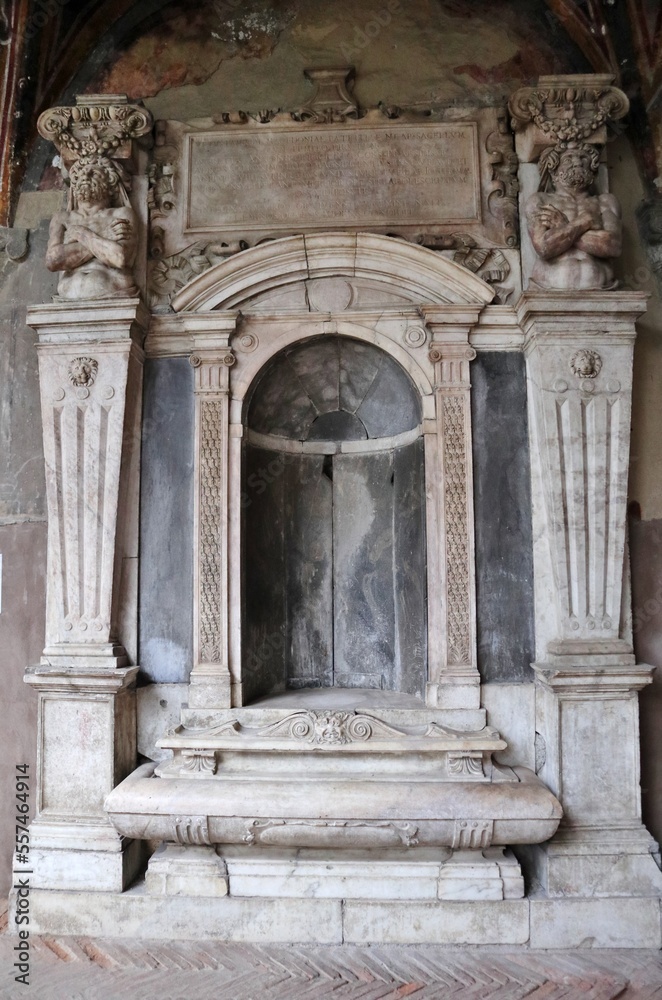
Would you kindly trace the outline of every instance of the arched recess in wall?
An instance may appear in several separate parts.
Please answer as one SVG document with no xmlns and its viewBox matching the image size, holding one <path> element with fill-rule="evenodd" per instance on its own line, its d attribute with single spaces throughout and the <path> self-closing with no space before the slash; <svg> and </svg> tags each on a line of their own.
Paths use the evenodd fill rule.
<svg viewBox="0 0 662 1000">
<path fill-rule="evenodd" d="M 471 461 L 461 460 L 466 506 L 455 510 L 456 524 L 444 523 L 443 466 L 451 454 L 470 455 L 469 334 L 494 292 L 468 271 L 433 251 L 391 237 L 342 233 L 282 238 L 243 252 L 196 277 L 172 301 L 199 354 L 198 364 L 216 341 L 234 351 L 227 377 L 227 429 L 219 434 L 227 444 L 227 536 L 229 662 L 234 686 L 242 703 L 288 686 L 361 686 L 421 696 L 436 684 L 449 654 L 441 646 L 454 640 L 440 618 L 450 612 L 446 598 L 447 557 L 444 530 L 459 532 L 467 557 L 459 590 L 462 607 L 452 612 L 466 632 L 455 652 L 476 675 Z M 318 571 L 328 640 L 321 639 L 312 668 L 306 651 L 292 652 L 298 641 L 290 621 L 297 594 L 291 591 L 287 608 L 285 577 L 301 582 Z M 316 382 L 320 392 L 342 380 L 374 382 L 381 424 L 370 429 L 360 415 L 365 393 L 337 393 L 328 404 L 303 382 Z M 410 590 L 418 611 L 409 610 L 409 637 L 393 605 L 407 585 L 395 576 L 397 546 L 410 547 L 409 575 L 420 580 L 418 592 Z M 317 528 L 305 531 L 296 508 L 308 486 L 318 499 L 320 483 L 326 490 Z M 351 590 L 357 588 L 365 599 L 363 624 L 352 628 L 360 643 L 341 635 Z M 360 464 L 359 486 L 366 504 L 350 503 L 353 516 L 340 526 L 342 481 L 356 480 Z M 272 489 L 251 492 L 248 485 L 281 454 Z M 444 378 L 455 402 L 457 427 L 444 432 Z M 276 636 L 280 654 L 289 645 L 289 661 L 271 668 L 278 657 L 259 654 L 264 640 Z M 316 296 L 330 283 L 329 310 L 323 312 L 304 291 L 314 284 Z M 340 543 L 352 533 L 368 510 L 357 544 L 345 554 Z M 306 548 L 305 559 L 294 570 L 287 560 L 297 544 Z M 261 592 L 274 596 L 273 615 L 263 616 L 268 601 L 252 597 Z M 402 639 L 402 648 L 385 656 L 378 652 L 380 641 L 393 648 Z M 379 579 L 380 600 L 362 584 Z M 247 569 L 246 552 L 257 538 L 257 553 Z M 286 469 L 282 454 L 297 456 Z M 343 282 L 348 295 L 333 299 Z M 403 523 L 403 536 L 392 529 L 395 521 Z M 372 515 L 383 500 L 382 520 Z M 246 671 L 249 661 L 266 669 Z M 364 292 L 373 305 L 361 309 Z M 343 568 L 335 577 L 329 562 Z M 281 308 L 287 290 L 290 309 Z M 378 371 L 386 381 L 377 386 Z"/>
</svg>

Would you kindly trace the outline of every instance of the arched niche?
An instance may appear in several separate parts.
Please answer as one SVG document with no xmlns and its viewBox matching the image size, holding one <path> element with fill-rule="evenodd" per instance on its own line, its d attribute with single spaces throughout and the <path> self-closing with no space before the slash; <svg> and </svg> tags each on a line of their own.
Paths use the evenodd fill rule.
<svg viewBox="0 0 662 1000">
<path fill-rule="evenodd" d="M 320 352 L 320 345 L 353 341 L 392 372 L 398 371 L 404 399 L 415 395 L 416 425 L 384 427 L 378 436 L 398 439 L 377 450 L 395 455 L 404 447 L 424 455 L 416 473 L 424 484 L 424 569 L 419 575 L 420 617 L 411 613 L 412 635 L 401 634 L 402 648 L 415 664 L 410 674 L 400 666 L 406 653 L 390 655 L 388 670 L 364 670 L 374 676 L 361 681 L 356 670 L 338 671 L 347 682 L 373 684 L 414 697 L 425 693 L 426 704 L 436 706 L 441 696 L 451 709 L 467 711 L 466 723 L 474 725 L 479 703 L 479 678 L 476 660 L 470 393 L 469 364 L 475 353 L 468 340 L 484 306 L 493 298 L 493 290 L 473 274 L 435 252 L 397 239 L 369 234 L 327 233 L 279 239 L 247 250 L 194 278 L 173 301 L 177 321 L 168 320 L 166 330 L 182 331 L 191 345 L 196 373 L 196 571 L 194 609 L 194 657 L 189 704 L 195 711 L 251 703 L 262 694 L 288 684 L 284 650 L 291 640 L 285 614 L 260 608 L 260 622 L 247 605 L 244 564 L 251 519 L 268 493 L 281 488 L 293 466 L 277 478 L 277 486 L 251 491 L 247 476 L 277 468 L 283 454 L 318 455 L 317 483 L 323 474 L 325 441 L 341 465 L 352 449 L 368 451 L 375 439 L 339 407 L 314 426 L 256 424 L 258 399 L 268 397 L 271 378 L 277 400 L 287 392 L 283 378 L 270 374 L 300 351 Z M 259 434 L 281 438 L 278 449 L 271 440 L 256 468 L 246 469 L 250 449 L 263 447 Z M 322 682 L 323 671 L 301 669 L 289 682 Z M 256 578 L 250 586 L 276 604 L 276 586 L 259 584 Z M 389 614 L 394 634 L 405 619 L 392 608 Z M 275 518 L 266 513 L 260 530 L 276 530 Z M 319 362 L 317 375 L 324 383 L 329 371 Z M 322 548 L 333 553 L 333 541 L 328 539 Z M 323 426 L 334 421 L 334 432 Z"/>
<path fill-rule="evenodd" d="M 245 401 L 242 476 L 243 690 L 246 701 L 289 689 L 330 687 L 379 689 L 424 697 L 427 665 L 426 621 L 424 464 L 421 397 L 407 372 L 381 348 L 351 338 L 332 335 L 303 340 L 273 356 L 254 380 Z"/>
</svg>

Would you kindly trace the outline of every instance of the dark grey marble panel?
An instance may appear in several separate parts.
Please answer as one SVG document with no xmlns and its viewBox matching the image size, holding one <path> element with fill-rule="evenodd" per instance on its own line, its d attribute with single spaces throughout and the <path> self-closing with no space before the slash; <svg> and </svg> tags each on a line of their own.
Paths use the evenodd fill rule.
<svg viewBox="0 0 662 1000">
<path fill-rule="evenodd" d="M 333 642 L 332 619 L 333 597 L 333 515 L 333 485 L 332 458 L 314 455 L 294 456 L 280 455 L 290 460 L 285 472 L 285 531 L 287 614 L 287 687 L 325 687 L 333 684 Z"/>
<path fill-rule="evenodd" d="M 530 664 L 534 655 L 533 560 L 525 364 L 522 354 L 506 352 L 481 353 L 471 364 L 476 558 L 478 662 L 483 681 L 514 682 L 533 679 Z"/>
<path fill-rule="evenodd" d="M 244 488 L 242 494 L 243 518 L 242 552 L 243 570 L 242 676 L 244 701 L 249 702 L 259 697 L 286 690 L 286 647 L 289 643 L 287 614 L 284 516 L 286 468 L 279 453 L 247 446 L 244 450 Z"/>
<path fill-rule="evenodd" d="M 396 635 L 396 651 L 394 689 L 425 698 L 427 658 L 427 601 L 424 460 L 423 437 L 411 445 L 394 451 L 394 500 L 393 511 L 394 533 L 394 580 Z"/>
<path fill-rule="evenodd" d="M 194 418 L 193 371 L 186 358 L 149 359 L 145 366 L 141 485 L 141 535 L 139 613 L 139 660 L 142 673 L 152 681 L 165 682 L 187 681 L 192 664 L 193 552 L 193 486 Z"/>
<path fill-rule="evenodd" d="M 394 523 L 393 452 L 379 452 L 375 454 L 334 456 L 333 536 L 334 586 L 334 683 L 341 687 L 372 687 L 394 690 L 395 638 L 393 528 Z"/>
</svg>

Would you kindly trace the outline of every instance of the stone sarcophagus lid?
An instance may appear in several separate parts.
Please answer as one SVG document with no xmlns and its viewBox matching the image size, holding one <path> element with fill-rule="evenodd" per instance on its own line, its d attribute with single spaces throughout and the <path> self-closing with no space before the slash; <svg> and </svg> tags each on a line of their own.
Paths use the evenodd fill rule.
<svg viewBox="0 0 662 1000">
<path fill-rule="evenodd" d="M 249 845 L 290 848 L 329 848 L 335 851 L 431 848 L 447 848 L 438 855 L 445 861 L 456 851 L 541 842 L 555 834 L 562 813 L 558 802 L 538 778 L 524 767 L 515 769 L 493 762 L 492 753 L 505 749 L 506 744 L 489 726 L 477 732 L 456 732 L 435 721 L 421 722 L 421 710 L 384 710 L 375 713 L 314 710 L 245 710 L 224 712 L 214 727 L 206 730 L 178 728 L 161 740 L 162 747 L 173 750 L 173 758 L 157 766 L 145 764 L 107 796 L 105 806 L 116 828 L 125 836 L 187 844 Z M 471 886 L 464 886 L 462 898 L 469 898 Z"/>
</svg>

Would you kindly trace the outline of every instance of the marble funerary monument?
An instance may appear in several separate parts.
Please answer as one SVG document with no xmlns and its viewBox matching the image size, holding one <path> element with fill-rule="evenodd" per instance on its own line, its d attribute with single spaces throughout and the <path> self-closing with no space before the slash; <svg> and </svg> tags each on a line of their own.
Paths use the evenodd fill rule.
<svg viewBox="0 0 662 1000">
<path fill-rule="evenodd" d="M 38 130 L 55 144 L 69 188 L 68 205 L 52 221 L 45 265 L 60 274 L 56 298 L 28 311 L 38 338 L 49 519 L 47 634 L 43 658 L 25 676 L 39 694 L 39 810 L 32 826 L 32 919 L 38 932 L 278 941 L 492 943 L 553 947 L 642 945 L 658 917 L 662 877 L 640 815 L 638 693 L 652 673 L 632 655 L 625 516 L 633 345 L 645 295 L 619 289 L 612 267 L 621 245 L 620 206 L 606 188 L 607 127 L 627 113 L 627 99 L 605 76 L 549 77 L 513 94 L 508 108 L 359 109 L 352 95 L 348 70 L 308 70 L 313 96 L 297 113 L 225 113 L 212 120 L 158 122 L 119 95 L 90 95 L 42 114 Z M 157 621 L 193 621 L 185 684 L 148 684 Z M 520 658 L 530 632 L 535 683 L 500 683 L 494 662 Z M 160 375 L 142 388 L 146 358 Z"/>
</svg>

